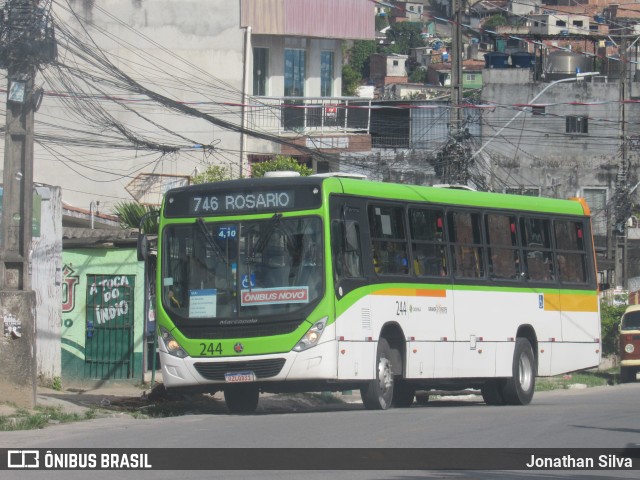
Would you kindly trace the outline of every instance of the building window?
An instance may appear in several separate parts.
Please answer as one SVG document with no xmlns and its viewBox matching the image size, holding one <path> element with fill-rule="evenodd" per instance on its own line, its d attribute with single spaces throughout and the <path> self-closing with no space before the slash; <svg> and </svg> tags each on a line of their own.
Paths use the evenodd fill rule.
<svg viewBox="0 0 640 480">
<path fill-rule="evenodd" d="M 557 20 L 556 21 L 556 26 L 564 27 L 566 26 L 566 22 L 565 21 Z"/>
<path fill-rule="evenodd" d="M 321 96 L 326 97 L 332 96 L 332 91 L 334 72 L 334 52 L 330 51 L 321 51 Z"/>
<path fill-rule="evenodd" d="M 304 85 L 306 77 L 306 51 L 297 49 L 285 49 L 284 90 L 284 95 L 288 97 L 304 97 Z"/>
<path fill-rule="evenodd" d="M 253 95 L 263 96 L 267 94 L 268 60 L 268 49 L 256 47 L 253 50 Z"/>
<path fill-rule="evenodd" d="M 399 65 L 399 62 L 397 60 L 393 60 L 393 65 L 394 67 Z"/>
<path fill-rule="evenodd" d="M 566 133 L 573 134 L 588 134 L 588 117 L 584 116 L 566 116 Z"/>
<path fill-rule="evenodd" d="M 468 81 L 475 81 L 476 79 L 476 75 L 474 74 L 466 74 L 465 80 L 466 79 Z"/>
<path fill-rule="evenodd" d="M 545 115 L 546 111 L 545 106 L 532 106 L 532 115 Z"/>
</svg>

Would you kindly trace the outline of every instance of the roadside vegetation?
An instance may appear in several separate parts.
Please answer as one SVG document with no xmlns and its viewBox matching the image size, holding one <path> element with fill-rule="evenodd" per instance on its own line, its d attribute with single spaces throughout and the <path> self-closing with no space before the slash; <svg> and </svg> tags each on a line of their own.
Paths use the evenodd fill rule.
<svg viewBox="0 0 640 480">
<path fill-rule="evenodd" d="M 18 409 L 14 414 L 4 416 L 0 416 L 0 431 L 11 431 L 40 429 L 53 424 L 69 423 L 84 420 L 89 420 L 95 418 L 96 414 L 96 410 L 92 409 L 87 410 L 83 415 L 72 413 L 66 413 L 59 407 L 37 407 L 33 410 Z"/>
</svg>

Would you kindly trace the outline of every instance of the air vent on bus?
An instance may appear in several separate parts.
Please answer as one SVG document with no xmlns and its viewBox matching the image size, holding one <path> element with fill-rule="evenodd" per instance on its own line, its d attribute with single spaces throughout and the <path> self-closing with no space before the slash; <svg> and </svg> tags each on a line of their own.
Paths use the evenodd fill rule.
<svg viewBox="0 0 640 480">
<path fill-rule="evenodd" d="M 332 177 L 345 178 L 360 179 L 365 180 L 368 178 L 366 175 L 354 173 L 342 172 L 329 172 L 325 173 L 314 174 L 310 176 L 317 177 L 321 177 L 325 178 Z"/>
</svg>

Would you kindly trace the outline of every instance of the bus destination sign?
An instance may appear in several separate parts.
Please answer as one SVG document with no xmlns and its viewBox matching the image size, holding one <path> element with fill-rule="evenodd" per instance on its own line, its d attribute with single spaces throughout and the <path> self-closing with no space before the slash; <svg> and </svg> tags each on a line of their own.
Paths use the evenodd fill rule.
<svg viewBox="0 0 640 480">
<path fill-rule="evenodd" d="M 175 189 L 166 193 L 163 215 L 170 218 L 183 217 L 196 217 L 262 213 L 315 209 L 319 208 L 322 203 L 321 184 L 305 179 L 298 179 L 299 184 L 290 181 L 285 184 L 267 185 L 263 182 L 255 182 L 236 180 L 225 182 L 219 182 L 225 185 L 197 185 Z M 235 185 L 242 183 L 241 188 L 228 188 Z"/>
<path fill-rule="evenodd" d="M 293 209 L 295 202 L 295 195 L 293 191 L 265 191 L 259 192 L 227 193 L 207 195 L 205 194 L 195 194 L 190 198 L 189 209 L 189 214 L 198 215 L 236 213 L 281 210 Z"/>
</svg>

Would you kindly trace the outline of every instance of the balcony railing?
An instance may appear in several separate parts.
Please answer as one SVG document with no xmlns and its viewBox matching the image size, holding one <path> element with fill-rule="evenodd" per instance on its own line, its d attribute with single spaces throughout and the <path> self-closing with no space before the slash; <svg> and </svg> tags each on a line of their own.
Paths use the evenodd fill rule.
<svg viewBox="0 0 640 480">
<path fill-rule="evenodd" d="M 281 135 L 289 133 L 305 134 L 362 133 L 369 133 L 371 101 L 357 97 L 252 97 L 248 109 L 247 118 L 249 127 Z"/>
</svg>

